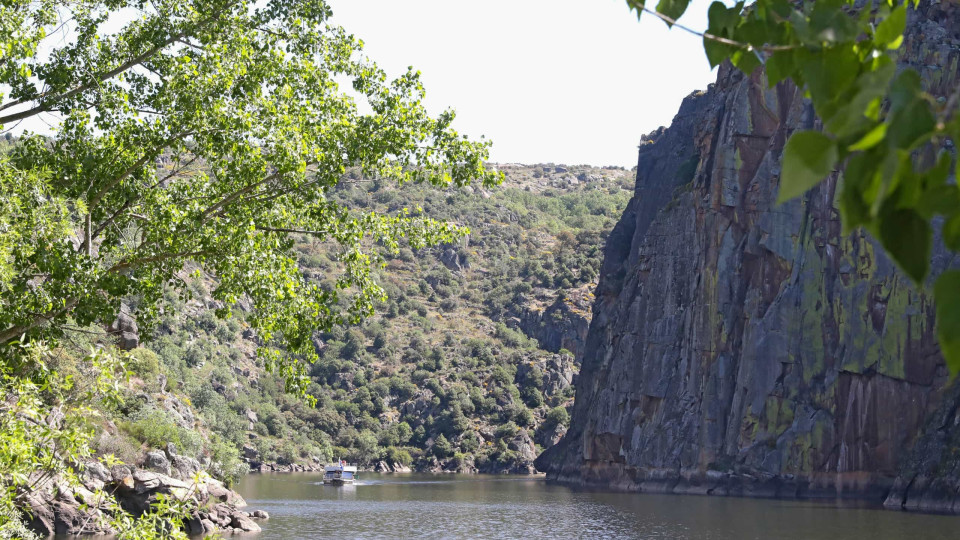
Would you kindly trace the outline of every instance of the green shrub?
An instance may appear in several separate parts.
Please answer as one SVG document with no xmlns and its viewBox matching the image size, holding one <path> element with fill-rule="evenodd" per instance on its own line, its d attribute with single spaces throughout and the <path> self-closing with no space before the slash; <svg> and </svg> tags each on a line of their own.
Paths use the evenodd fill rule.
<svg viewBox="0 0 960 540">
<path fill-rule="evenodd" d="M 471 453 L 475 452 L 480 446 L 480 440 L 478 436 L 472 431 L 468 431 L 464 436 L 460 443 L 460 447 L 464 452 Z"/>
<path fill-rule="evenodd" d="M 21 514 L 19 510 L 11 506 L 4 505 L 0 507 L 0 540 L 40 540 L 40 536 L 35 533 L 26 526 L 25 521 L 25 516 Z"/>
<path fill-rule="evenodd" d="M 404 449 L 391 446 L 386 449 L 384 457 L 387 461 L 393 464 L 409 465 L 413 463 L 413 459 L 408 451 Z"/>
<path fill-rule="evenodd" d="M 521 392 L 521 396 L 528 407 L 535 408 L 542 406 L 544 403 L 544 398 L 542 393 L 536 387 L 526 387 Z"/>
<path fill-rule="evenodd" d="M 164 448 L 169 443 L 173 443 L 189 455 L 197 455 L 202 448 L 202 438 L 197 432 L 178 426 L 167 412 L 153 407 L 145 407 L 136 413 L 130 420 L 118 423 L 120 427 L 135 439 L 153 448 Z"/>
<path fill-rule="evenodd" d="M 244 475 L 249 472 L 249 466 L 240 457 L 240 453 L 236 446 L 226 441 L 222 438 L 214 435 L 209 448 L 212 462 L 210 471 L 211 475 L 223 481 L 227 486 L 231 486 Z"/>
<path fill-rule="evenodd" d="M 514 421 L 510 421 L 497 427 L 495 431 L 495 437 L 498 439 L 512 438 L 517 434 L 519 427 Z"/>
<path fill-rule="evenodd" d="M 284 465 L 289 465 L 297 462 L 300 457 L 300 452 L 296 445 L 292 441 L 285 439 L 280 439 L 277 443 L 274 449 L 277 463 Z"/>
<path fill-rule="evenodd" d="M 157 354 L 150 350 L 145 348 L 137 348 L 130 351 L 126 364 L 127 368 L 137 376 L 149 382 L 155 381 L 160 371 L 160 360 Z"/>
<path fill-rule="evenodd" d="M 439 458 L 444 458 L 452 454 L 453 450 L 453 446 L 445 436 L 441 434 L 436 437 L 432 450 L 435 456 Z"/>
<path fill-rule="evenodd" d="M 491 384 L 502 387 L 511 384 L 513 380 L 513 375 L 508 372 L 503 366 L 496 366 L 491 372 L 490 380 Z"/>
<path fill-rule="evenodd" d="M 521 427 L 528 427 L 533 425 L 534 421 L 534 417 L 530 410 L 526 408 L 520 408 L 516 414 L 515 414 L 513 419 L 516 424 Z"/>
<path fill-rule="evenodd" d="M 566 407 L 558 406 L 550 410 L 547 414 L 543 425 L 548 428 L 552 428 L 559 426 L 567 427 L 570 421 L 570 417 Z"/>
<path fill-rule="evenodd" d="M 130 438 L 121 433 L 113 434 L 103 431 L 93 440 L 93 447 L 98 455 L 107 456 L 112 455 L 123 462 L 131 464 L 135 462 L 139 456 L 140 450 L 139 445 L 130 440 Z"/>
</svg>

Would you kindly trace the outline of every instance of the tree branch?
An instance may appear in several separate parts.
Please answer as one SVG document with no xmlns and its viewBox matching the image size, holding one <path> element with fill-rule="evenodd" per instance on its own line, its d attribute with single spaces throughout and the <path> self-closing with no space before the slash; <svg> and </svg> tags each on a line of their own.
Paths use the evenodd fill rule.
<svg viewBox="0 0 960 540">
<path fill-rule="evenodd" d="M 91 80 L 61 94 L 50 96 L 49 92 L 41 94 L 35 98 L 40 102 L 37 106 L 17 113 L 0 116 L 0 124 L 23 119 L 52 110 L 57 102 L 70 98 L 145 62 L 165 48 L 193 32 L 203 28 L 219 18 L 223 11 L 219 11 L 209 17 L 200 21 L 195 25 L 170 37 L 147 51 L 127 61 L 113 69 L 94 75 Z M 0 110 L 25 103 L 25 99 L 18 102 L 4 104 Z M 229 8 L 229 4 L 224 8 Z"/>
<path fill-rule="evenodd" d="M 257 182 L 250 184 L 239 190 L 225 197 L 215 204 L 206 209 L 200 216 L 201 222 L 206 221 L 207 217 L 224 207 L 234 202 L 245 194 L 270 181 L 286 174 L 278 171 L 268 176 Z"/>
<path fill-rule="evenodd" d="M 320 231 L 308 230 L 285 228 L 278 228 L 259 226 L 255 226 L 256 230 L 268 232 L 294 233 L 299 234 L 304 234 L 314 236 L 325 236 L 330 233 Z"/>
<path fill-rule="evenodd" d="M 15 325 L 0 332 L 0 345 L 17 338 L 26 332 L 47 321 L 51 320 L 68 312 L 74 308 L 79 301 L 76 299 L 72 298 L 67 300 L 66 304 L 62 309 L 37 316 L 31 322 L 21 325 Z"/>
<path fill-rule="evenodd" d="M 733 40 L 706 32 L 698 31 L 679 23 L 673 18 L 646 7 L 645 3 L 632 4 L 644 12 L 660 19 L 672 27 L 675 27 L 701 38 L 736 47 L 740 49 L 753 50 L 758 48 L 750 44 Z M 767 52 L 773 52 L 787 50 L 792 50 L 799 47 L 795 45 L 764 45 L 758 49 Z"/>
<path fill-rule="evenodd" d="M 110 190 L 118 184 L 135 173 L 139 169 L 145 165 L 149 160 L 153 159 L 168 146 L 177 139 L 190 135 L 190 131 L 182 131 L 169 137 L 151 151 L 144 154 L 144 156 L 126 169 L 121 175 L 110 181 L 105 185 L 92 197 L 88 203 L 88 207 L 91 212 L 94 209 L 106 194 Z"/>
<path fill-rule="evenodd" d="M 146 264 L 179 258 L 186 258 L 212 254 L 215 250 L 202 250 L 189 252 L 185 251 L 176 253 L 169 253 L 141 259 L 136 259 L 119 263 L 110 268 L 107 272 L 114 273 L 124 270 L 136 268 Z"/>
</svg>

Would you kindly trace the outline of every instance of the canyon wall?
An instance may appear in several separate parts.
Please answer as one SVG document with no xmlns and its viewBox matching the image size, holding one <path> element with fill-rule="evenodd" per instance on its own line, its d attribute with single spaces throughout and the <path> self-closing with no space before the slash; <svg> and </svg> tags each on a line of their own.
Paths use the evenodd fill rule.
<svg viewBox="0 0 960 540">
<path fill-rule="evenodd" d="M 783 145 L 794 130 L 818 128 L 818 121 L 801 91 L 788 82 L 770 89 L 761 71 L 747 77 L 728 67 L 720 69 L 716 85 L 686 98 L 671 126 L 646 136 L 640 146 L 635 196 L 609 238 L 583 355 L 571 428 L 561 442 L 538 458 L 537 467 L 555 481 L 617 490 L 783 497 L 865 497 L 897 507 L 960 512 L 959 394 L 938 352 L 931 296 L 918 291 L 865 232 L 843 235 L 836 203 L 838 178 L 830 178 L 802 198 L 776 206 Z M 900 61 L 920 71 L 932 95 L 947 96 L 957 87 L 960 52 L 960 5 L 925 1 L 911 17 Z M 935 270 L 952 264 L 945 252 L 935 256 Z"/>
</svg>

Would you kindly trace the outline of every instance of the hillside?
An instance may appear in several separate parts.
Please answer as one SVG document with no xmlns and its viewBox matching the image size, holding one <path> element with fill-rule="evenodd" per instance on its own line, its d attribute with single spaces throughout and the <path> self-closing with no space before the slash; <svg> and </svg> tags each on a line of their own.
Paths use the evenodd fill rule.
<svg viewBox="0 0 960 540">
<path fill-rule="evenodd" d="M 472 233 L 458 244 L 417 251 L 402 247 L 396 255 L 382 249 L 383 266 L 375 276 L 389 297 L 364 324 L 316 335 L 314 344 L 322 360 L 310 368 L 315 408 L 285 392 L 280 378 L 265 371 L 256 358 L 257 339 L 244 323 L 243 301 L 228 320 L 214 314 L 220 306 L 208 298 L 216 277 L 183 271 L 191 298 L 166 295 L 158 323 L 136 354 L 149 360 L 134 367 L 146 387 L 181 394 L 218 441 L 240 451 L 253 468 L 267 470 L 313 466 L 338 456 L 379 469 L 401 469 L 501 472 L 533 472 L 532 460 L 566 431 L 577 369 L 573 355 L 582 348 L 604 238 L 632 194 L 633 173 L 615 168 L 501 165 L 507 181 L 496 190 L 453 189 L 446 191 L 415 185 L 397 186 L 352 176 L 345 179 L 329 196 L 357 211 L 419 209 L 426 215 L 468 226 Z M 299 262 L 308 278 L 330 285 L 337 277 L 337 252 L 304 236 L 295 239 Z M 177 424 L 167 411 L 148 405 L 121 418 L 121 427 L 148 417 L 152 425 Z M 127 429 L 126 459 L 137 459 L 131 449 L 156 443 L 136 429 Z M 117 452 L 118 443 L 100 449 Z"/>
</svg>

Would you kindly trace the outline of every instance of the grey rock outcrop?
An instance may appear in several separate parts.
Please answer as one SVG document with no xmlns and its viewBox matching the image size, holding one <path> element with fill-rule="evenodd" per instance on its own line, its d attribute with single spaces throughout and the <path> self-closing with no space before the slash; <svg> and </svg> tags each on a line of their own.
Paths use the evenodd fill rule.
<svg viewBox="0 0 960 540">
<path fill-rule="evenodd" d="M 817 121 L 800 91 L 787 82 L 770 89 L 760 71 L 748 78 L 724 66 L 711 89 L 688 96 L 671 126 L 645 137 L 640 147 L 636 193 L 608 241 L 581 367 L 571 427 L 562 441 L 539 456 L 536 467 L 558 482 L 634 491 L 798 497 L 863 496 L 896 508 L 960 511 L 960 460 L 953 450 L 960 441 L 960 390 L 949 381 L 935 338 L 933 302 L 894 267 L 877 243 L 861 231 L 843 236 L 836 204 L 836 175 L 802 198 L 780 206 L 775 205 L 784 143 L 794 130 L 817 128 Z M 933 96 L 947 96 L 957 87 L 960 56 L 960 5 L 923 2 L 910 21 L 900 61 L 918 69 Z M 933 266 L 941 271 L 950 261 L 938 253 Z"/>
<path fill-rule="evenodd" d="M 139 329 L 128 305 L 124 303 L 121 307 L 116 319 L 109 328 L 110 333 L 117 335 L 119 347 L 124 350 L 131 350 L 137 348 L 140 342 L 139 337 Z"/>
<path fill-rule="evenodd" d="M 163 451 L 156 450 L 147 452 L 144 463 L 144 467 L 148 469 L 156 470 L 168 475 L 170 474 L 170 463 Z"/>
<path fill-rule="evenodd" d="M 570 350 L 577 357 L 582 353 L 589 326 L 589 314 L 585 312 L 579 312 L 568 300 L 558 299 L 543 310 L 533 309 L 524 309 L 517 315 L 518 327 L 524 334 L 537 340 L 541 348 L 554 352 L 558 352 L 562 349 Z"/>
<path fill-rule="evenodd" d="M 242 497 L 213 478 L 202 475 L 196 483 L 192 478 L 179 479 L 155 470 L 137 469 L 119 465 L 108 469 L 97 461 L 85 464 L 81 477 L 82 485 L 72 487 L 56 478 L 27 496 L 31 519 L 28 525 L 34 531 L 44 535 L 112 534 L 103 511 L 109 512 L 104 503 L 111 496 L 121 508 L 135 516 L 147 512 L 160 494 L 183 500 L 193 499 L 201 509 L 185 520 L 184 527 L 189 534 L 204 534 L 216 532 L 255 532 L 261 529 L 250 518 L 267 519 L 266 512 L 247 513 L 238 509 L 247 506 Z M 169 463 L 162 451 L 150 452 L 159 469 L 164 461 L 169 468 Z M 202 509 L 212 507 L 216 520 L 211 519 L 211 513 Z M 174 453 L 174 459 L 187 459 Z"/>
</svg>

